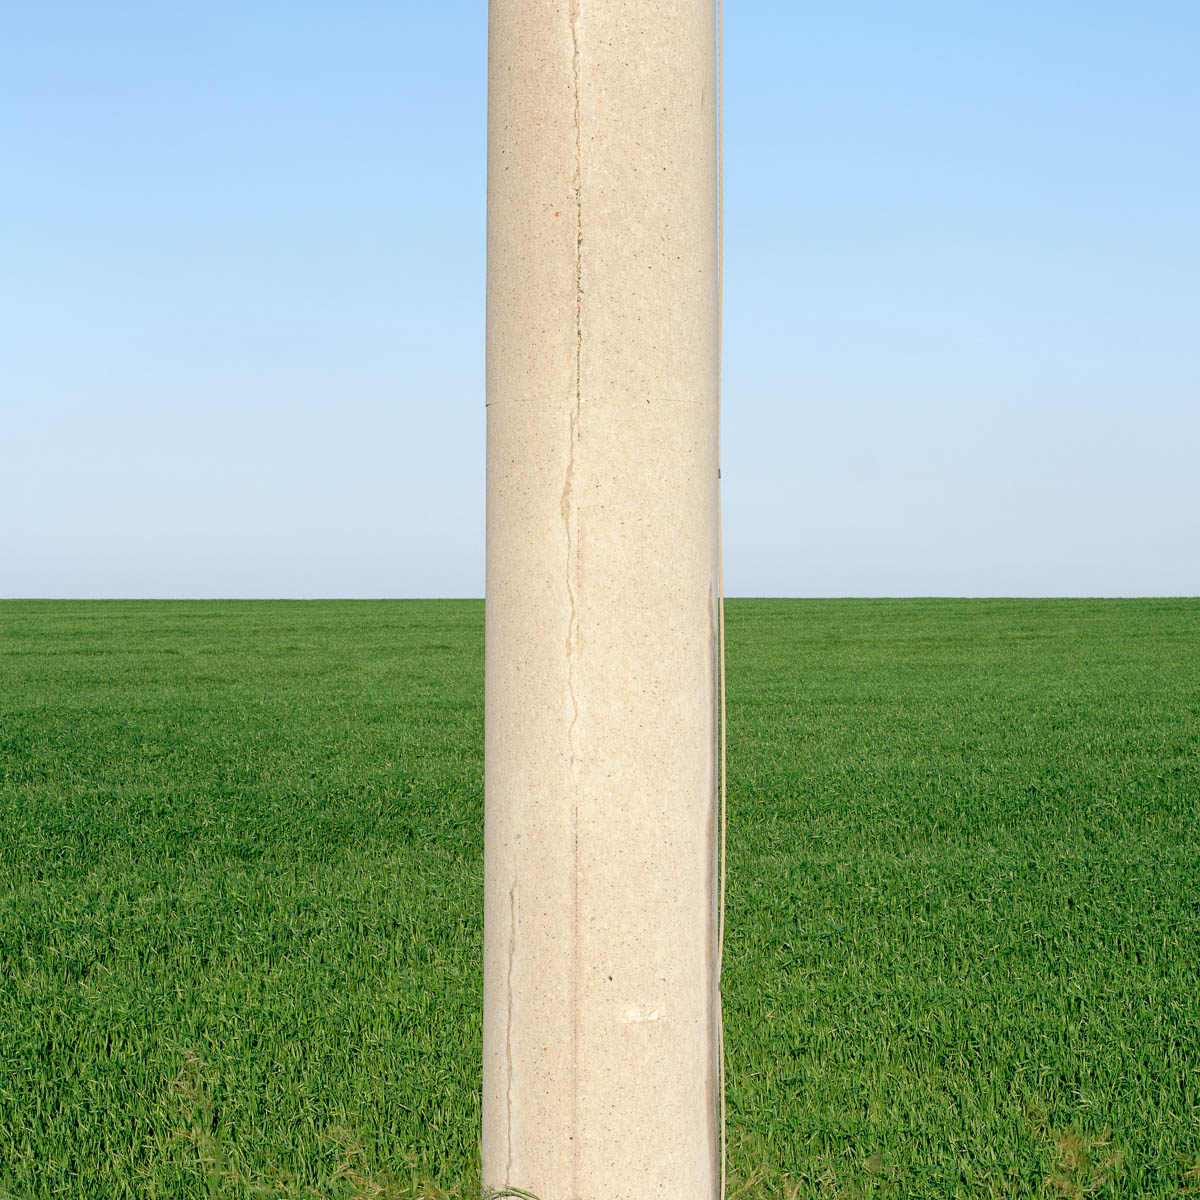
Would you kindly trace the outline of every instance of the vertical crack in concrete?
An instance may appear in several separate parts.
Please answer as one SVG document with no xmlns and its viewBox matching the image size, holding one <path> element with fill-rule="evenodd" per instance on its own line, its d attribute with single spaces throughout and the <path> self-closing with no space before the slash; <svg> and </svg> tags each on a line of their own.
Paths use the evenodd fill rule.
<svg viewBox="0 0 1200 1200">
<path fill-rule="evenodd" d="M 513 1069 L 512 1037 L 513 1033 L 513 977 L 518 919 L 518 881 L 514 878 L 510 894 L 510 935 L 508 952 L 506 1053 L 507 1059 L 506 1103 L 506 1122 L 507 1134 L 505 1187 L 511 1186 L 513 1162 L 513 1105 L 512 1101 Z"/>
<path fill-rule="evenodd" d="M 569 15 L 572 39 L 572 68 L 574 91 L 575 166 L 573 184 L 576 213 L 575 297 L 575 380 L 573 408 L 570 415 L 568 457 L 561 506 L 566 542 L 566 585 L 569 602 L 569 613 L 566 646 L 569 691 L 573 710 L 568 733 L 569 768 L 573 777 L 575 765 L 574 731 L 578 716 L 574 671 L 578 641 L 576 599 L 577 552 L 575 531 L 576 505 L 574 495 L 575 456 L 580 430 L 582 379 L 582 305 L 583 301 L 582 272 L 583 219 L 582 212 L 582 152 L 580 106 L 579 0 L 570 0 Z"/>
<path fill-rule="evenodd" d="M 568 767 L 572 798 L 572 929 L 571 1008 L 572 1072 L 571 1149 L 571 1197 L 579 1196 L 580 1151 L 579 1108 L 579 1006 L 580 980 L 579 799 L 577 782 L 575 733 L 579 712 L 575 681 L 575 660 L 579 647 L 576 589 L 578 582 L 578 503 L 574 495 L 574 479 L 576 446 L 579 439 L 582 403 L 583 295 L 583 236 L 581 99 L 580 0 L 569 0 L 569 20 L 572 43 L 572 69 L 574 112 L 575 164 L 573 181 L 576 215 L 575 298 L 575 396 L 569 424 L 569 450 L 562 504 L 566 538 L 566 582 L 570 606 L 566 645 L 568 689 L 573 709 L 568 732 Z"/>
</svg>

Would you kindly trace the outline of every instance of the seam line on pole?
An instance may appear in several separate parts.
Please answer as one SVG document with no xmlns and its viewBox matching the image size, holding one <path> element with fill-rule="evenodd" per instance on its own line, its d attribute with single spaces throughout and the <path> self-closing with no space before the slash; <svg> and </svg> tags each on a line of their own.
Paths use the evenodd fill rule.
<svg viewBox="0 0 1200 1200">
<path fill-rule="evenodd" d="M 583 184 L 581 110 L 581 55 L 579 34 L 580 0 L 570 0 L 568 14 L 571 38 L 575 149 L 574 185 L 576 216 L 575 305 L 576 342 L 575 349 L 575 389 L 574 404 L 569 423 L 568 465 L 563 498 L 563 512 L 567 542 L 566 580 L 570 603 L 567 648 L 568 687 L 572 706 L 572 715 L 568 733 L 569 768 L 572 790 L 572 895 L 571 1054 L 572 1067 L 571 1118 L 571 1199 L 578 1198 L 581 1148 L 579 1122 L 580 941 L 579 846 L 579 797 L 574 736 L 579 711 L 575 685 L 575 657 L 578 651 L 578 616 L 576 606 L 578 531 L 572 528 L 578 520 L 578 504 L 573 495 L 576 447 L 582 411 L 583 283 Z"/>
</svg>

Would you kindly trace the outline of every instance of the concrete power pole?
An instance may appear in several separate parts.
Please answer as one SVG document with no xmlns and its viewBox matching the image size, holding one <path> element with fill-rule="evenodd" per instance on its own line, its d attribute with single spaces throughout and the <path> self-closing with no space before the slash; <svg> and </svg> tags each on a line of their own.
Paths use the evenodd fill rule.
<svg viewBox="0 0 1200 1200">
<path fill-rule="evenodd" d="M 545 1200 L 714 1200 L 721 1188 L 719 1021 L 717 982 L 718 126 L 717 32 L 714 0 L 490 0 L 487 363 L 486 861 L 482 1153 L 485 1188 L 522 1188 Z"/>
</svg>

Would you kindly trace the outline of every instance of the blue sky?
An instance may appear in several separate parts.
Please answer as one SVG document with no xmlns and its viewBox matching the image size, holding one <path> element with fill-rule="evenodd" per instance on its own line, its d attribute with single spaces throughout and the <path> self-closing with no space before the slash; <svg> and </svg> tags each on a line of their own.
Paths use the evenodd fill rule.
<svg viewBox="0 0 1200 1200">
<path fill-rule="evenodd" d="M 483 594 L 483 319 L 486 5 L 482 1 L 164 4 L 113 2 L 9 5 L 0 49 L 0 596 L 423 596 Z M 727 270 L 724 429 L 727 589 L 733 595 L 1117 595 L 1200 594 L 1200 6 L 1193 3 L 726 3 Z"/>
</svg>

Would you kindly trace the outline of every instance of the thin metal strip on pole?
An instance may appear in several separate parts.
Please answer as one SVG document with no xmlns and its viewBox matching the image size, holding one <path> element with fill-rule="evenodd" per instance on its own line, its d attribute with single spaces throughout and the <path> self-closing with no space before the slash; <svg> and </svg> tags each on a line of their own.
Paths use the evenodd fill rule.
<svg viewBox="0 0 1200 1200">
<path fill-rule="evenodd" d="M 718 643 L 720 718 L 719 752 L 720 758 L 719 821 L 720 826 L 718 944 L 717 953 L 717 1022 L 721 1152 L 720 1169 L 720 1193 L 723 1199 L 727 1194 L 727 1148 L 723 1006 L 721 985 L 725 931 L 727 814 L 727 778 L 726 755 L 727 732 L 725 654 L 725 599 L 723 569 L 723 529 L 721 455 L 721 419 L 724 283 L 724 215 L 723 120 L 723 0 L 717 0 L 718 133 L 718 250 L 717 341 L 717 557 L 718 579 Z"/>
</svg>

